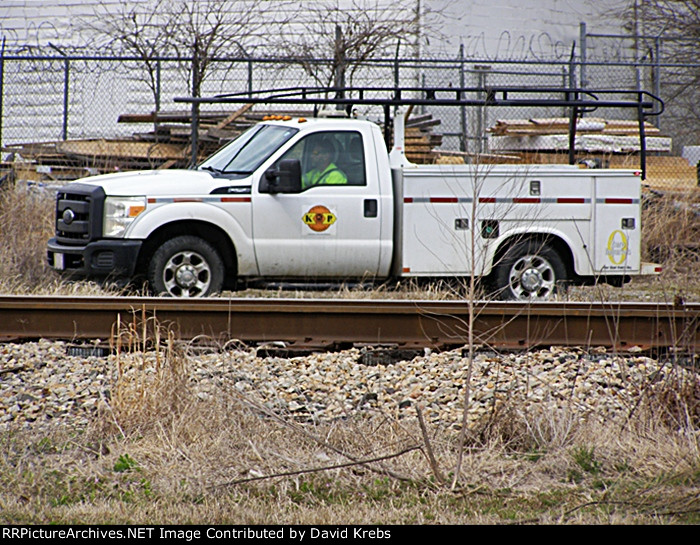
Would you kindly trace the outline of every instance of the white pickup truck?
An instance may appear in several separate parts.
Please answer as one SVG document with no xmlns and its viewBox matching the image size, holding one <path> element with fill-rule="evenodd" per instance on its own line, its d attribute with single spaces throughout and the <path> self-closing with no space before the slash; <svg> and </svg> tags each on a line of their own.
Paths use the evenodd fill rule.
<svg viewBox="0 0 700 545">
<path fill-rule="evenodd" d="M 379 126 L 367 120 L 286 117 L 264 121 L 245 132 L 194 169 L 129 172 L 96 176 L 69 183 L 58 191 L 56 206 L 56 236 L 48 242 L 48 261 L 53 268 L 65 273 L 101 277 L 146 278 L 155 293 L 181 297 L 207 296 L 236 285 L 241 280 L 331 281 L 412 277 L 483 277 L 506 299 L 544 300 L 553 296 L 559 284 L 599 279 L 618 284 L 633 275 L 654 273 L 654 267 L 640 262 L 640 173 L 629 170 L 583 169 L 576 166 L 509 165 L 413 165 L 403 154 L 402 117 L 396 116 L 394 146 L 389 154 Z"/>
</svg>

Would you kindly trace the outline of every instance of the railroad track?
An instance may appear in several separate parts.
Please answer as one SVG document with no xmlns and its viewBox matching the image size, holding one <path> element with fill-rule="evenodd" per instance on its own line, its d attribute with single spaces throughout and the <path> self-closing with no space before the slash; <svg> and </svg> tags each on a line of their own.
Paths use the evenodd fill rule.
<svg viewBox="0 0 700 545">
<path fill-rule="evenodd" d="M 275 299 L 217 298 L 190 300 L 163 298 L 121 297 L 0 296 L 0 340 L 13 341 L 46 338 L 79 341 L 116 339 L 118 335 L 148 335 L 156 325 L 182 339 L 206 338 L 218 342 L 233 340 L 259 345 L 283 346 L 288 349 L 333 349 L 361 345 L 416 349 L 426 347 L 441 349 L 464 346 L 468 339 L 469 310 L 466 302 L 446 301 Z M 474 311 L 473 330 L 475 344 L 504 349 L 528 349 L 540 346 L 602 346 L 622 351 L 666 349 L 695 353 L 700 347 L 700 303 L 676 305 L 663 303 L 606 303 L 556 302 L 536 303 L 504 302 L 476 302 Z"/>
</svg>

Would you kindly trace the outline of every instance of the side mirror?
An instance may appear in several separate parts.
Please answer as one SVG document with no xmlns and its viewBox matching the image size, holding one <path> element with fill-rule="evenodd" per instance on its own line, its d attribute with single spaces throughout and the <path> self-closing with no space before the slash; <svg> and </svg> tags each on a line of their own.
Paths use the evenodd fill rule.
<svg viewBox="0 0 700 545">
<path fill-rule="evenodd" d="M 272 167 L 265 172 L 261 180 L 260 193 L 269 193 L 273 194 L 280 193 L 297 193 L 301 192 L 301 168 L 299 159 L 287 159 L 279 162 L 276 168 Z"/>
</svg>

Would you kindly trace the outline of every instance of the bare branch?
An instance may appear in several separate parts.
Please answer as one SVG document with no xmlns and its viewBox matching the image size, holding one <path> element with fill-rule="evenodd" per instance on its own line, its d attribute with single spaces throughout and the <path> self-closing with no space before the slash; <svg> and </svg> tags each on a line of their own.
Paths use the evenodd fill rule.
<svg viewBox="0 0 700 545">
<path fill-rule="evenodd" d="M 426 450 L 426 454 L 428 458 L 431 468 L 435 477 L 440 484 L 445 483 L 445 479 L 441 472 L 438 464 L 433 452 L 432 447 L 427 432 L 422 413 L 419 407 L 416 407 L 416 410 L 418 419 Z"/>
<path fill-rule="evenodd" d="M 415 446 L 408 447 L 399 452 L 369 459 L 361 459 L 356 461 L 333 465 L 279 473 L 272 474 L 241 479 L 215 485 L 208 487 L 211 489 L 237 485 L 255 481 L 273 478 L 300 475 L 302 474 L 313 473 L 361 465 L 365 465 L 398 457 L 421 448 L 417 444 Z"/>
<path fill-rule="evenodd" d="M 99 47 L 106 48 L 117 54 L 135 56 L 142 60 L 148 71 L 150 79 L 149 84 L 152 92 L 156 92 L 156 66 L 158 57 L 173 55 L 186 60 L 185 66 L 194 96 L 198 96 L 214 59 L 248 56 L 258 46 L 267 42 L 265 28 L 269 24 L 271 0 L 147 0 L 140 2 L 122 0 L 115 6 L 111 3 L 100 4 L 93 17 L 82 19 L 79 24 L 92 43 Z M 285 2 L 276 2 L 275 7 L 283 6 Z"/>
<path fill-rule="evenodd" d="M 420 3 L 413 0 L 398 0 L 388 7 L 385 3 L 378 0 L 349 0 L 345 2 L 327 0 L 305 7 L 295 20 L 296 25 L 290 24 L 286 26 L 281 46 L 287 55 L 297 61 L 307 73 L 321 85 L 350 85 L 355 72 L 362 63 L 370 58 L 392 57 L 397 47 L 410 56 L 416 56 L 420 42 L 430 25 L 432 11 L 420 8 Z"/>
</svg>

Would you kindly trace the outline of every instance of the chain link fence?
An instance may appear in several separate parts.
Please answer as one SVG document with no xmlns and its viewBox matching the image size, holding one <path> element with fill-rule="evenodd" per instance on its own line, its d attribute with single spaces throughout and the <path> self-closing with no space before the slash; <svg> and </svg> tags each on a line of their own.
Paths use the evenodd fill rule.
<svg viewBox="0 0 700 545">
<path fill-rule="evenodd" d="M 134 168 L 184 166 L 189 161 L 192 143 L 190 105 L 173 100 L 191 95 L 190 59 L 152 59 L 148 66 L 139 59 L 54 56 L 6 56 L 0 59 L 0 136 L 4 172 L 30 179 L 71 179 L 91 173 Z M 346 87 L 481 88 L 502 86 L 564 88 L 577 87 L 583 81 L 588 89 L 655 89 L 666 102 L 666 112 L 658 118 L 649 118 L 648 135 L 648 183 L 654 187 L 686 191 L 698 185 L 697 167 L 700 157 L 700 121 L 691 115 L 697 101 L 691 81 L 700 67 L 636 63 L 500 61 L 467 59 L 461 54 L 453 59 L 383 59 L 350 64 L 345 74 Z M 559 143 L 570 112 L 563 108 L 502 108 L 460 106 L 456 107 L 418 107 L 411 113 L 417 151 L 413 154 L 417 162 L 453 161 L 544 162 L 567 162 L 568 156 Z M 252 58 L 216 60 L 211 66 L 202 87 L 202 96 L 290 87 L 317 86 L 325 79 L 331 62 L 319 59 L 304 62 L 287 59 Z M 593 157 L 601 166 L 638 168 L 636 110 L 587 111 L 584 118 L 591 121 L 585 132 L 579 125 L 579 158 Z M 202 153 L 211 152 L 256 119 L 255 113 L 265 109 L 256 107 L 233 119 L 236 107 L 202 106 L 199 137 Z M 382 121 L 380 108 L 365 108 L 355 113 Z"/>
</svg>

